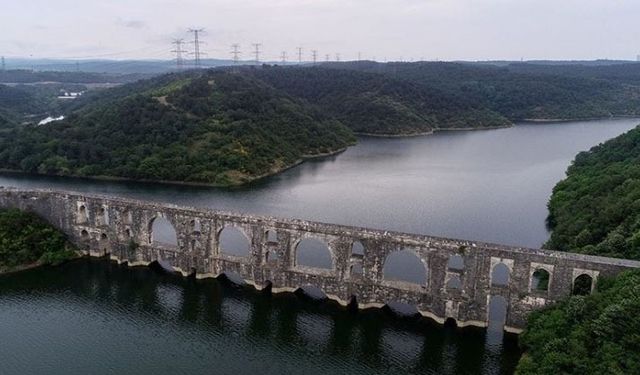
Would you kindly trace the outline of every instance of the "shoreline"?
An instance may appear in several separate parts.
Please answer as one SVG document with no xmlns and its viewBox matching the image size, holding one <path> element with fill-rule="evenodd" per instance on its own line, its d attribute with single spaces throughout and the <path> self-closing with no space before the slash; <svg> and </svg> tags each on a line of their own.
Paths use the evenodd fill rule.
<svg viewBox="0 0 640 375">
<path fill-rule="evenodd" d="M 621 115 L 598 117 L 579 118 L 563 119 L 539 118 L 529 118 L 518 120 L 519 122 L 540 123 L 563 123 L 570 122 L 591 121 L 595 121 L 613 119 L 632 119 L 636 118 L 640 119 L 640 114 L 638 115 Z"/>
<path fill-rule="evenodd" d="M 515 122 L 510 124 L 501 126 L 479 127 L 471 127 L 449 128 L 436 128 L 426 132 L 421 132 L 401 134 L 385 134 L 354 132 L 358 136 L 381 138 L 404 138 L 425 136 L 432 135 L 438 132 L 451 131 L 469 131 L 492 130 L 510 128 L 515 126 Z"/>
<path fill-rule="evenodd" d="M 308 160 L 317 159 L 336 155 L 347 150 L 349 146 L 333 151 L 324 153 L 308 155 L 302 155 L 301 158 L 292 163 L 258 176 L 254 176 L 240 183 L 228 184 L 220 184 L 200 182 L 179 181 L 167 180 L 139 179 L 115 176 L 88 176 L 70 175 L 52 174 L 34 173 L 18 170 L 4 168 L 0 168 L 0 173 L 11 173 L 23 175 L 28 175 L 48 177 L 69 177 L 77 179 L 81 179 L 97 181 L 131 182 L 146 183 L 158 183 L 167 185 L 201 187 L 222 188 L 233 188 L 245 186 L 256 181 L 279 174 L 287 170 L 295 167 Z"/>
</svg>

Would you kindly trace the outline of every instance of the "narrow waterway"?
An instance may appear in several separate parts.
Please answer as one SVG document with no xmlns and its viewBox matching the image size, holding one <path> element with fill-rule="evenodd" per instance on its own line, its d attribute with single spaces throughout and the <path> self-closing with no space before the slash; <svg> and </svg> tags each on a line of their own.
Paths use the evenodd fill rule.
<svg viewBox="0 0 640 375">
<path fill-rule="evenodd" d="M 217 280 L 195 281 L 164 274 L 147 268 L 127 268 L 102 260 L 79 260 L 60 267 L 43 268 L 0 277 L 0 374 L 114 374 L 125 373 L 184 374 L 227 373 L 246 374 L 389 374 L 412 373 L 441 374 L 511 374 L 519 356 L 517 338 L 492 327 L 485 329 L 442 327 L 425 319 L 399 318 L 384 310 L 370 310 L 354 313 L 330 303 L 312 301 L 292 295 L 269 296 Z M 549 235 L 545 227 L 546 204 L 554 184 L 561 179 L 574 154 L 633 128 L 640 120 L 623 119 L 555 124 L 520 124 L 514 128 L 471 132 L 443 132 L 423 137 L 396 139 L 360 138 L 358 145 L 337 156 L 309 162 L 276 176 L 242 188 L 224 189 L 42 177 L 13 174 L 0 174 L 0 186 L 68 189 L 204 207 L 347 224 L 535 247 L 540 246 Z"/>
</svg>

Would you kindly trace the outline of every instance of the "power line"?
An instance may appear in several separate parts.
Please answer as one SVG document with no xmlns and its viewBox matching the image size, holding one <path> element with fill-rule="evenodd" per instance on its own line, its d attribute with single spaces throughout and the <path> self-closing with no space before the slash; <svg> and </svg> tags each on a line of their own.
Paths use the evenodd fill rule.
<svg viewBox="0 0 640 375">
<path fill-rule="evenodd" d="M 252 43 L 252 45 L 254 48 L 255 63 L 258 64 L 259 64 L 260 59 L 259 61 L 260 52 L 261 54 L 260 48 L 262 45 L 262 43 Z"/>
<path fill-rule="evenodd" d="M 204 32 L 204 31 L 203 27 L 198 29 L 190 29 L 187 31 L 194 34 L 194 42 L 193 40 L 194 48 L 194 64 L 196 68 L 200 67 L 201 63 L 200 59 L 201 55 L 200 48 L 200 44 L 199 35 L 200 33 Z"/>
<path fill-rule="evenodd" d="M 232 49 L 231 53 L 233 56 L 233 61 L 235 65 L 237 65 L 239 61 L 239 55 L 242 53 L 239 51 L 240 45 L 236 43 L 235 43 L 231 45 Z"/>
<path fill-rule="evenodd" d="M 302 63 L 302 54 L 303 48 L 301 47 L 297 47 L 298 58 L 298 62 L 301 63 Z"/>
<path fill-rule="evenodd" d="M 184 39 L 176 39 L 171 43 L 175 45 L 175 49 L 170 52 L 177 54 L 176 55 L 176 67 L 181 70 L 184 66 L 183 52 L 184 53 L 188 51 L 183 50 L 182 46 L 184 42 Z"/>
</svg>

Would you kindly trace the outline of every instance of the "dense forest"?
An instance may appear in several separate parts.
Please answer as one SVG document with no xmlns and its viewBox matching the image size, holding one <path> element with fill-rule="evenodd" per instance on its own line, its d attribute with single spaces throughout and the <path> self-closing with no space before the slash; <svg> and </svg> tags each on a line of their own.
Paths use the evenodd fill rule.
<svg viewBox="0 0 640 375">
<path fill-rule="evenodd" d="M 363 61 L 364 62 L 332 63 L 324 65 L 337 69 L 349 69 L 359 71 L 376 73 L 436 89 L 447 94 L 462 96 L 468 101 L 498 113 L 514 121 L 529 119 L 578 119 L 615 116 L 627 116 L 640 114 L 640 83 L 635 78 L 637 68 L 630 68 L 626 65 L 613 65 L 609 67 L 587 66 L 566 66 L 562 69 L 554 65 L 537 65 L 528 69 L 518 64 L 503 66 L 442 62 L 398 63 L 385 64 Z M 568 71 L 576 71 L 569 75 Z M 617 75 L 617 79 L 610 78 Z"/>
<path fill-rule="evenodd" d="M 459 128 L 480 128 L 509 126 L 511 122 L 499 114 L 482 106 L 476 102 L 469 100 L 459 93 L 449 94 L 437 89 L 377 74 L 346 70 L 331 69 L 320 67 L 303 68 L 297 67 L 272 67 L 266 66 L 262 69 L 247 69 L 246 71 L 293 96 L 303 99 L 321 108 L 323 112 L 331 115 L 356 132 L 371 134 L 409 134 L 426 132 L 436 129 Z"/>
<path fill-rule="evenodd" d="M 544 245 L 548 248 L 574 252 L 640 260 L 640 128 L 636 128 L 628 132 L 593 148 L 589 151 L 578 154 L 573 163 L 568 169 L 566 179 L 556 185 L 549 203 L 549 211 L 548 224 L 552 232 L 550 240 Z"/>
<path fill-rule="evenodd" d="M 573 296 L 541 311 L 535 312 L 530 316 L 526 330 L 519 338 L 520 344 L 525 351 L 518 365 L 516 373 L 520 375 L 539 374 L 578 374 L 582 375 L 617 374 L 640 374 L 640 320 L 636 319 L 640 310 L 640 270 L 633 270 L 620 275 L 614 279 L 602 279 L 598 281 L 597 292 L 588 296 Z"/>
<path fill-rule="evenodd" d="M 526 329 L 519 339 L 525 352 L 518 366 L 517 374 L 623 374 L 640 373 L 640 325 L 636 319 L 629 319 L 640 314 L 640 271 L 635 270 L 611 279 L 599 279 L 595 293 L 589 296 L 574 296 L 531 315 Z M 556 185 L 549 203 L 548 223 L 553 232 L 545 247 L 565 251 L 640 260 L 640 126 L 624 134 L 577 155 L 567 172 L 567 178 Z"/>
<path fill-rule="evenodd" d="M 63 234 L 51 226 L 37 215 L 15 209 L 1 209 L 0 214 L 0 272 L 9 271 L 24 266 L 28 266 L 35 263 L 42 264 L 57 263 L 75 257 L 76 253 Z"/>
<path fill-rule="evenodd" d="M 240 184 L 292 165 L 304 157 L 333 152 L 344 148 L 356 141 L 351 131 L 336 120 L 256 79 L 244 75 L 218 71 L 207 71 L 164 76 L 104 91 L 86 99 L 88 105 L 81 105 L 64 120 L 43 126 L 22 126 L 0 133 L 0 166 L 7 169 L 46 174 L 84 176 L 105 176 L 138 179 L 161 180 L 224 185 Z"/>
</svg>

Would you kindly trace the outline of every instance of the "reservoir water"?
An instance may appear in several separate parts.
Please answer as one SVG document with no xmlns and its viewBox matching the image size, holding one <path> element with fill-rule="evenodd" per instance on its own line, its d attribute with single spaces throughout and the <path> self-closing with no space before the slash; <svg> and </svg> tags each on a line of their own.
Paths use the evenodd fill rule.
<svg viewBox="0 0 640 375">
<path fill-rule="evenodd" d="M 59 267 L 39 269 L 0 277 L 0 344 L 1 373 L 14 374 L 216 373 L 287 374 L 386 374 L 409 373 L 446 374 L 511 374 L 519 356 L 516 338 L 494 329 L 459 329 L 439 326 L 423 319 L 395 318 L 388 311 L 376 310 L 353 313 L 332 304 L 306 300 L 293 295 L 265 296 L 248 288 L 240 288 L 215 280 L 197 282 L 159 273 L 146 268 L 130 269 L 98 260 L 81 260 Z M 559 181 L 576 153 L 620 134 L 640 123 L 636 118 L 550 124 L 520 124 L 512 128 L 469 132 L 443 132 L 423 137 L 391 139 L 360 138 L 358 145 L 336 156 L 310 161 L 286 172 L 242 188 L 225 189 L 43 177 L 14 174 L 0 174 L 0 186 L 66 189 L 283 217 L 290 217 L 532 247 L 539 247 L 549 235 L 545 227 L 546 203 L 554 185 Z"/>
</svg>

